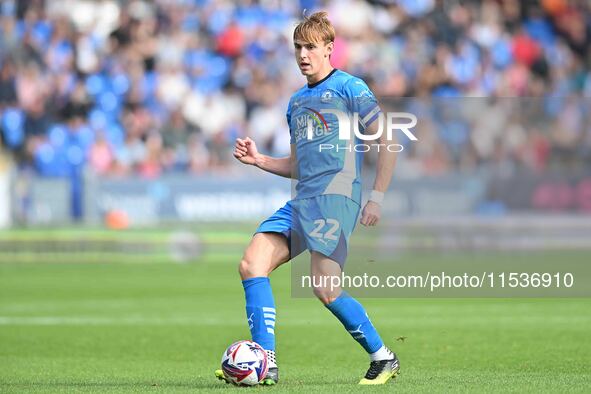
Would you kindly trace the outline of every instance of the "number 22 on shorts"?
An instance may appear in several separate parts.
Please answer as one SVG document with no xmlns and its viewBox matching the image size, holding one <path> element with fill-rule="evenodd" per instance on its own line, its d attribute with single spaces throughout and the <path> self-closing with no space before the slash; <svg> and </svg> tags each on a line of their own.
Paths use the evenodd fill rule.
<svg viewBox="0 0 591 394">
<path fill-rule="evenodd" d="M 315 228 L 309 233 L 310 236 L 321 239 L 334 241 L 338 240 L 338 236 L 334 234 L 340 229 L 340 224 L 338 220 L 330 218 L 325 219 L 318 219 L 314 221 Z"/>
</svg>

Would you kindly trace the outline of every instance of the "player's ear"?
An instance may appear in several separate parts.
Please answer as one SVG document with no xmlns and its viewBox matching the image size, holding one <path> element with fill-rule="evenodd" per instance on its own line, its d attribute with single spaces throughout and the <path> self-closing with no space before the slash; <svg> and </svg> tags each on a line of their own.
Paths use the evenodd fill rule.
<svg viewBox="0 0 591 394">
<path fill-rule="evenodd" d="M 326 46 L 326 53 L 325 57 L 330 57 L 333 51 L 334 47 L 334 42 L 330 41 Z"/>
</svg>

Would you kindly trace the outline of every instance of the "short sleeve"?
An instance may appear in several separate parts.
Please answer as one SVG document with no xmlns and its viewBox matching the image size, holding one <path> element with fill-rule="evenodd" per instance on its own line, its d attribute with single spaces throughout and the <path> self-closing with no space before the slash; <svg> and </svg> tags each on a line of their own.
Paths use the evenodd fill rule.
<svg viewBox="0 0 591 394">
<path fill-rule="evenodd" d="M 350 110 L 354 113 L 358 113 L 360 126 L 360 130 L 363 131 L 376 120 L 381 112 L 378 102 L 374 95 L 365 82 L 358 78 L 351 78 L 345 86 L 345 91 L 350 103 Z"/>
<path fill-rule="evenodd" d="M 286 113 L 286 117 L 290 135 L 290 144 L 294 144 L 296 142 L 294 133 L 292 132 L 291 125 L 291 104 L 292 100 L 290 98 L 290 101 L 289 101 Z"/>
</svg>

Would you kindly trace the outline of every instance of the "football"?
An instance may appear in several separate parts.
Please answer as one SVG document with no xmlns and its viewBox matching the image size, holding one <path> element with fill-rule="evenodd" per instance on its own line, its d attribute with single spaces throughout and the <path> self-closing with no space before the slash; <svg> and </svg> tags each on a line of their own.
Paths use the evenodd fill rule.
<svg viewBox="0 0 591 394">
<path fill-rule="evenodd" d="M 221 368 L 226 378 L 233 383 L 237 385 L 244 385 L 251 386 L 260 383 L 265 377 L 268 371 L 267 355 L 263 348 L 258 344 L 254 342 L 246 340 L 242 340 L 232 344 L 224 351 L 221 362 Z"/>
</svg>

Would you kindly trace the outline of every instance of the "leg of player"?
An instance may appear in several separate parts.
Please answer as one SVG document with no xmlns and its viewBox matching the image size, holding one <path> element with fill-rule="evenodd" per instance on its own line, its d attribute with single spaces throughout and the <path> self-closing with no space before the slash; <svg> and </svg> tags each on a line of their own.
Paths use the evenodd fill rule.
<svg viewBox="0 0 591 394">
<path fill-rule="evenodd" d="M 267 385 L 277 384 L 279 378 L 275 352 L 275 305 L 270 282 L 268 277 L 270 273 L 282 264 L 289 261 L 290 255 L 286 237 L 276 233 L 256 233 L 246 250 L 239 266 L 239 271 L 245 293 L 246 305 L 246 316 L 253 341 L 261 345 L 267 353 L 269 364 L 269 371 L 266 377 L 261 383 Z M 223 374 L 221 370 L 215 372 L 218 378 L 223 379 Z"/>
<path fill-rule="evenodd" d="M 341 278 L 341 265 L 318 252 L 312 252 L 311 269 L 313 283 L 325 285 L 314 288 L 314 293 L 319 299 L 339 320 L 356 341 L 366 350 L 370 357 L 370 366 L 365 376 L 359 383 L 364 385 L 375 384 L 384 384 L 399 373 L 399 362 L 396 356 L 383 342 L 369 318 L 362 305 L 338 286 L 333 286 L 336 282 L 329 279 L 333 277 Z"/>
<path fill-rule="evenodd" d="M 276 233 L 258 233 L 253 238 L 240 263 L 239 269 L 245 293 L 247 318 L 253 341 L 259 343 L 267 352 L 269 363 L 269 371 L 262 384 L 276 384 L 279 379 L 275 353 L 275 319 L 276 315 L 274 299 L 268 275 L 282 264 L 289 261 L 290 256 L 286 237 Z"/>
</svg>

